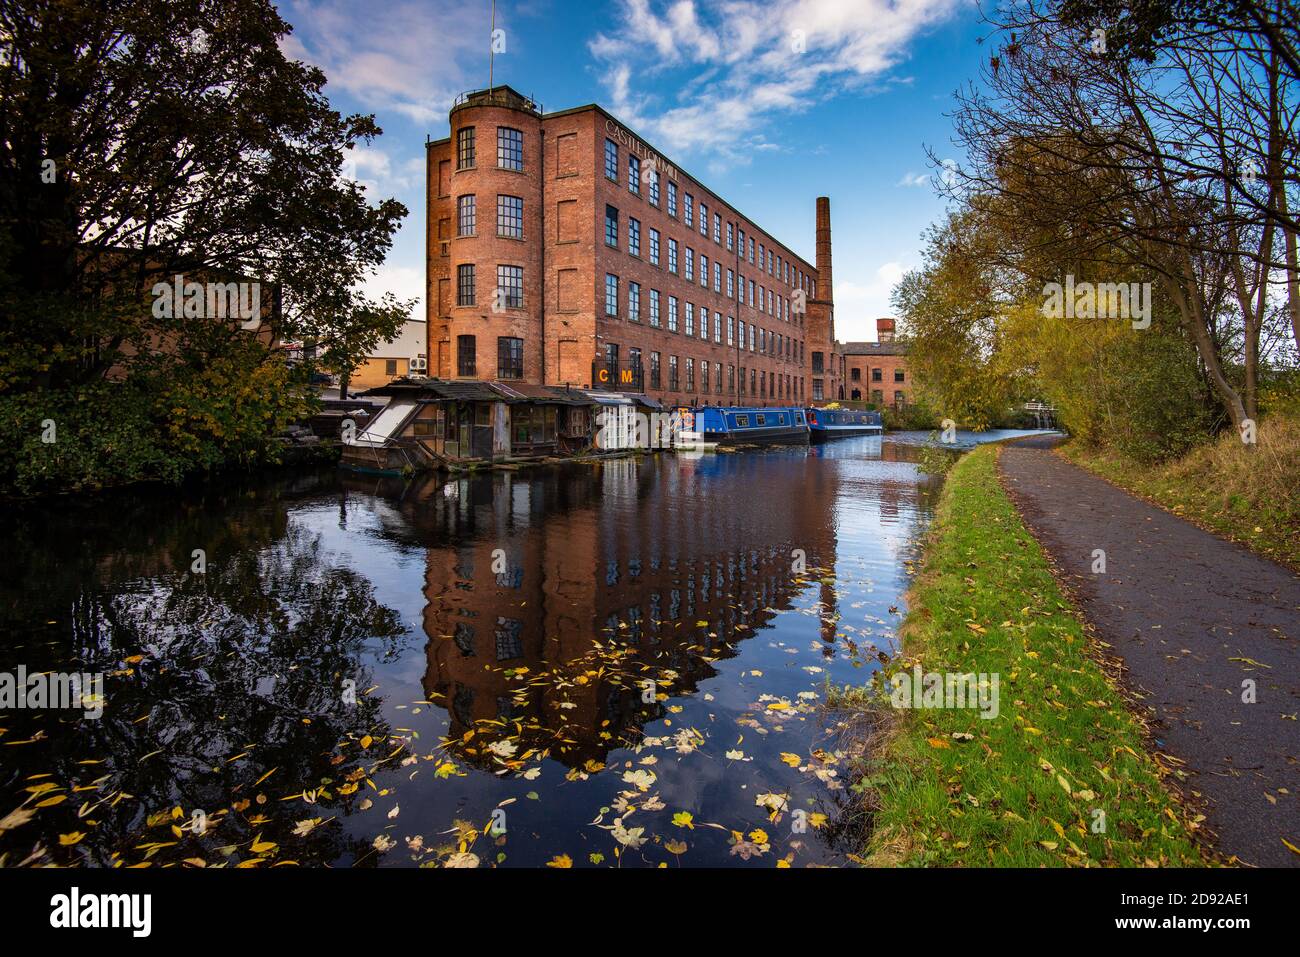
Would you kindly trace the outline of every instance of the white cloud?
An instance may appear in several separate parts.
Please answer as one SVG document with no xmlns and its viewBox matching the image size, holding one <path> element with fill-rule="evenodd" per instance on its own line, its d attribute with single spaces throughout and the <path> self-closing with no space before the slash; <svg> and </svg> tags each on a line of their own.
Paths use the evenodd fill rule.
<svg viewBox="0 0 1300 957">
<path fill-rule="evenodd" d="M 836 338 L 841 341 L 872 341 L 876 340 L 875 319 L 894 315 L 889 299 L 893 288 L 902 278 L 908 267 L 898 261 L 889 261 L 877 267 L 866 282 L 838 280 L 834 285 Z"/>
<path fill-rule="evenodd" d="M 930 185 L 931 181 L 929 177 L 925 174 L 909 172 L 903 176 L 901 180 L 895 185 L 901 187 L 922 187 Z"/>
<path fill-rule="evenodd" d="M 417 300 L 412 313 L 412 317 L 422 319 L 426 317 L 422 305 L 425 293 L 425 277 L 423 268 L 385 263 L 362 284 L 363 291 L 372 298 L 379 299 L 383 294 L 391 292 L 400 300 Z"/>
<path fill-rule="evenodd" d="M 361 185 L 369 198 L 373 201 L 397 194 L 415 191 L 423 187 L 425 172 L 425 163 L 421 157 L 413 157 L 396 163 L 387 151 L 358 143 L 352 150 L 344 152 L 342 176 Z"/>
<path fill-rule="evenodd" d="M 478 5 L 431 6 L 418 0 L 375 0 L 361 5 L 342 0 L 287 0 L 285 16 L 296 29 L 281 45 L 286 54 L 323 68 L 331 88 L 345 91 L 370 110 L 392 110 L 422 124 L 444 119 L 456 94 L 471 87 L 487 84 L 470 80 L 470 67 L 479 68 L 485 58 L 489 14 Z"/>
<path fill-rule="evenodd" d="M 756 124 L 774 114 L 804 111 L 821 99 L 843 92 L 869 90 L 888 80 L 887 72 L 905 58 L 909 44 L 925 29 L 946 19 L 968 0 L 705 0 L 622 0 L 619 27 L 611 34 L 601 33 L 589 43 L 589 50 L 604 66 L 613 111 L 668 149 L 714 151 L 732 146 L 754 133 Z M 639 91 L 637 80 L 674 70 L 673 86 L 684 91 L 671 104 Z"/>
</svg>

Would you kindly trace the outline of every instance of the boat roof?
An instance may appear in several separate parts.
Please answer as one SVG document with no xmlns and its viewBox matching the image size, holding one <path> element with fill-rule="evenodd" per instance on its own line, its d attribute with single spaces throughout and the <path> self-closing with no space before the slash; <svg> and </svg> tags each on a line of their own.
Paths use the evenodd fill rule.
<svg viewBox="0 0 1300 957">
<path fill-rule="evenodd" d="M 699 412 L 708 410 L 737 413 L 762 413 L 771 412 L 804 411 L 801 406 L 773 406 L 759 407 L 737 406 L 699 406 L 693 408 L 692 411 Z"/>
</svg>

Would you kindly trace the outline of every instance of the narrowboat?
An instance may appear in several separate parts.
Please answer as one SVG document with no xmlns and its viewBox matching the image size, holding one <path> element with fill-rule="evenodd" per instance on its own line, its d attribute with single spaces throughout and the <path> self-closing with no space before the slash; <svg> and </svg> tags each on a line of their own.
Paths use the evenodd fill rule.
<svg viewBox="0 0 1300 957">
<path fill-rule="evenodd" d="M 809 442 L 809 432 L 804 409 L 788 407 L 737 407 L 705 406 L 690 410 L 691 422 L 682 424 L 702 438 L 703 442 L 721 445 L 767 444 L 803 444 Z"/>
<path fill-rule="evenodd" d="M 810 408 L 806 410 L 811 442 L 819 443 L 842 437 L 865 435 L 878 435 L 883 433 L 882 418 L 880 412 L 847 409 L 831 410 L 816 408 Z"/>
</svg>

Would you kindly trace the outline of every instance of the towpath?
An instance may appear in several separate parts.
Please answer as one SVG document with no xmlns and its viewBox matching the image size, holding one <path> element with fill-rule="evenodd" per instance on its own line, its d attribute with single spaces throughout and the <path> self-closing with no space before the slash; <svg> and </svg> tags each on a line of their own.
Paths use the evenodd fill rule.
<svg viewBox="0 0 1300 957">
<path fill-rule="evenodd" d="M 1051 437 L 1038 437 L 1002 448 L 999 467 L 1003 484 L 1099 636 L 1123 662 L 1124 681 L 1142 698 L 1158 751 L 1173 757 L 1189 775 L 1185 785 L 1205 798 L 1207 824 L 1223 854 L 1257 866 L 1300 866 L 1300 855 L 1284 843 L 1300 848 L 1300 578 L 1288 570 L 1124 492 L 1050 451 Z"/>
</svg>

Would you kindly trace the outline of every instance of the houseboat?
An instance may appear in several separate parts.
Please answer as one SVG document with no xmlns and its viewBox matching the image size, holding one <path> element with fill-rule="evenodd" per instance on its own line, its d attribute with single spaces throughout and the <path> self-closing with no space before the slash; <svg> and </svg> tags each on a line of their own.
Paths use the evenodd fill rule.
<svg viewBox="0 0 1300 957">
<path fill-rule="evenodd" d="M 496 381 L 472 381 L 403 377 L 362 394 L 388 397 L 389 403 L 363 428 L 343 437 L 342 466 L 357 471 L 391 475 L 431 468 L 467 466 L 476 463 L 505 463 L 573 454 L 589 449 L 595 400 L 583 391 Z"/>
<path fill-rule="evenodd" d="M 841 437 L 868 435 L 878 435 L 883 433 L 883 424 L 880 412 L 845 409 L 836 409 L 808 408 L 806 412 L 811 442 L 818 443 Z"/>
<path fill-rule="evenodd" d="M 683 423 L 687 430 L 705 443 L 715 443 L 719 445 L 769 444 L 803 444 L 809 442 L 809 432 L 804 409 L 788 407 L 738 407 L 704 406 L 689 410 L 690 421 Z"/>
</svg>

